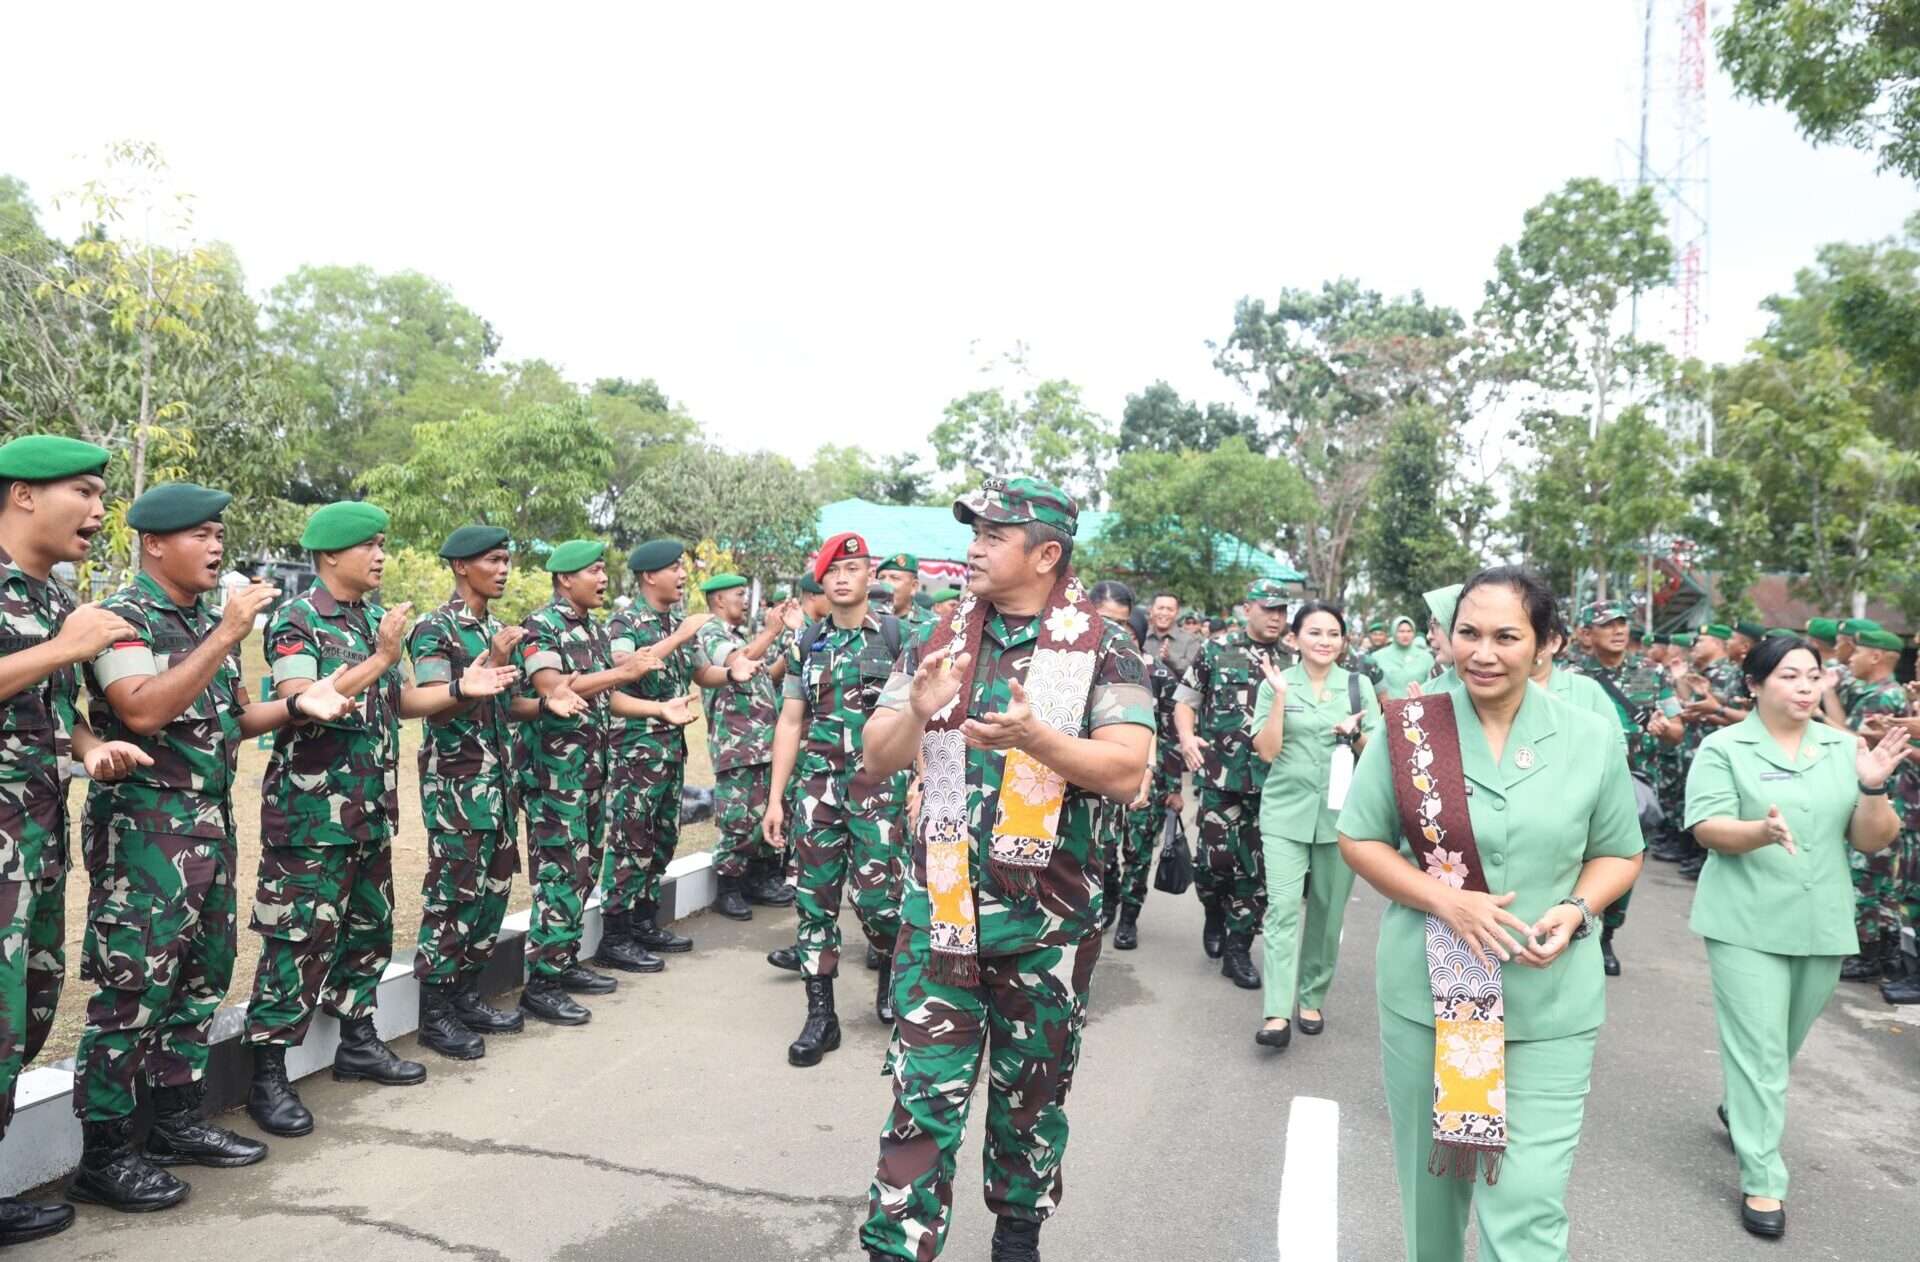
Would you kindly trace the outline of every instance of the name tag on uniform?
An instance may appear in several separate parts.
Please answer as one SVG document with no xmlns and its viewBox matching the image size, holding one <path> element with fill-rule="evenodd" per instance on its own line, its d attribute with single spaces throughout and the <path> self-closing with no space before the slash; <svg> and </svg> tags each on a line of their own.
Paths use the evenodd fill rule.
<svg viewBox="0 0 1920 1262">
<path fill-rule="evenodd" d="M 1302 704 L 1294 704 L 1290 703 L 1284 707 L 1284 713 L 1289 714 L 1303 713 L 1307 712 L 1307 707 Z"/>
<path fill-rule="evenodd" d="M 1790 780 L 1795 778 L 1796 772 L 1781 770 L 1764 772 L 1759 775 L 1759 780 L 1765 782 Z"/>
</svg>

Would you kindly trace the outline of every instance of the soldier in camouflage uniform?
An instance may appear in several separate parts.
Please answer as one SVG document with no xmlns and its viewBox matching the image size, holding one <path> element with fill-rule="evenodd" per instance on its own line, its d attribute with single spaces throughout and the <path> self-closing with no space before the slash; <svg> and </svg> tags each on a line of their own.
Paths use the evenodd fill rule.
<svg viewBox="0 0 1920 1262">
<path fill-rule="evenodd" d="M 1629 652 L 1631 609 L 1621 602 L 1601 601 L 1589 607 L 1582 619 L 1590 634 L 1591 662 L 1581 671 L 1605 688 L 1618 713 L 1625 739 L 1630 773 L 1658 792 L 1661 781 L 1660 760 L 1663 746 L 1677 746 L 1684 738 L 1684 724 L 1677 719 L 1678 704 L 1671 679 L 1643 655 Z M 1625 921 L 1631 888 L 1604 912 L 1601 945 L 1603 966 L 1608 976 L 1619 976 L 1621 968 L 1612 943 L 1616 931 Z M 1670 810 L 1669 818 L 1677 818 L 1682 813 L 1677 802 L 1671 808 L 1663 801 L 1663 811 Z"/>
<path fill-rule="evenodd" d="M 1295 659 L 1278 643 L 1285 625 L 1287 597 L 1280 583 L 1261 579 L 1249 589 L 1243 609 L 1247 622 L 1206 643 L 1189 667 L 1176 694 L 1175 721 L 1186 766 L 1198 775 L 1200 847 L 1205 858 L 1196 865 L 1196 884 L 1207 913 L 1202 945 L 1209 957 L 1222 957 L 1222 974 L 1244 989 L 1257 989 L 1261 983 L 1250 957 L 1252 938 L 1264 907 L 1264 860 L 1258 825 L 1260 789 L 1266 771 L 1253 755 L 1249 726 L 1263 660 L 1282 670 Z"/>
<path fill-rule="evenodd" d="M 1897 968 L 1902 916 L 1899 857 L 1907 847 L 1903 841 L 1871 855 L 1849 848 L 1856 898 L 1856 925 L 1862 952 L 1842 962 L 1842 980 L 1878 982 Z M 1875 736 L 1884 731 L 1888 722 L 1905 716 L 1908 708 L 1907 693 L 1893 674 L 1904 647 L 1898 636 L 1883 630 L 1856 627 L 1854 651 L 1850 660 L 1854 679 L 1846 715 L 1846 727 L 1856 732 L 1866 731 Z M 1906 781 L 1916 773 L 1910 763 L 1901 765 L 1889 783 L 1892 799 L 1897 805 L 1906 791 Z"/>
<path fill-rule="evenodd" d="M 957 794 L 947 814 L 964 820 L 964 862 L 954 863 L 947 838 L 936 871 L 925 832 L 915 840 L 894 983 L 899 1016 L 893 1106 L 884 1129 L 861 1242 L 872 1258 L 934 1259 L 945 1245 L 959 1148 L 976 1083 L 987 1083 L 984 1200 L 997 1218 L 992 1255 L 996 1260 L 1037 1259 L 1040 1225 L 1058 1209 L 1068 1128 L 1066 1102 L 1079 1056 L 1091 978 L 1099 953 L 1102 886 L 1094 821 L 1097 802 L 1131 798 L 1146 774 L 1153 719 L 1141 659 L 1128 632 L 1097 619 L 1085 676 L 1064 661 L 1052 682 L 1032 670 L 1039 648 L 1086 635 L 1085 598 L 1068 576 L 1076 509 L 1064 492 L 1031 479 L 997 480 L 956 505 L 956 515 L 976 529 L 968 557 L 976 578 L 956 615 L 964 630 L 945 640 L 923 632 L 901 655 L 867 731 L 867 757 L 891 771 L 918 757 L 928 725 L 962 704 L 964 741 L 958 767 L 928 767 L 929 795 Z M 1002 784 L 1012 749 L 1067 769 L 1046 864 L 1003 874 L 994 830 L 1014 786 Z M 1052 695 L 1053 723 L 1039 717 L 1025 690 L 1067 680 L 1077 717 L 1059 715 L 1068 698 Z M 973 908 L 971 934 L 948 935 L 958 885 L 958 905 Z M 973 656 L 949 647 L 978 641 Z"/>
<path fill-rule="evenodd" d="M 489 612 L 490 602 L 504 594 L 511 565 L 508 532 L 500 527 L 471 525 L 452 531 L 438 551 L 453 572 L 454 594 L 445 604 L 421 618 L 407 639 L 414 684 L 403 692 L 404 713 L 424 719 L 418 756 L 421 808 L 429 846 L 413 975 L 420 981 L 420 1037 L 422 1045 L 452 1059 L 469 1060 L 485 1055 L 484 1035 L 518 1033 L 525 1023 L 519 1012 L 504 1012 L 485 1001 L 476 986 L 497 941 L 520 857 L 516 842 L 517 788 L 513 781 L 512 699 L 503 693 L 519 675 L 511 661 L 524 629 L 503 627 Z M 523 701 L 528 718 L 537 707 Z"/>
<path fill-rule="evenodd" d="M 132 632 L 124 617 L 96 605 L 79 605 L 74 594 L 51 576 L 55 564 L 81 562 L 104 519 L 106 449 L 64 437 L 28 436 L 0 445 L 0 720 L 0 928 L 0 1136 L 12 1121 L 17 1080 L 49 1036 L 64 977 L 65 903 L 68 837 L 67 800 L 69 756 L 79 758 L 96 783 L 126 775 L 143 755 L 124 743 L 100 740 L 77 711 L 77 666 Z M 66 1204 L 43 1205 L 0 1197 L 0 1246 L 52 1236 L 71 1224 L 74 1210 Z M 142 1175 L 149 1169 L 132 1151 L 130 1121 L 86 1128 L 87 1156 L 94 1168 L 123 1167 Z"/>
<path fill-rule="evenodd" d="M 714 618 L 701 629 L 695 644 L 695 679 L 705 690 L 709 753 L 715 773 L 714 809 L 720 839 L 714 850 L 714 867 L 719 887 L 716 911 L 735 920 L 752 919 L 751 904 L 790 906 L 793 897 L 781 881 L 782 857 L 767 844 L 760 830 L 770 787 L 773 727 L 778 711 L 777 692 L 787 664 L 773 654 L 790 620 L 798 626 L 798 605 L 786 601 L 768 608 L 762 632 L 750 638 L 746 632 L 748 580 L 735 574 L 719 574 L 701 584 Z"/>
<path fill-rule="evenodd" d="M 388 611 L 369 599 L 382 579 L 387 514 L 369 503 L 341 501 L 314 511 L 300 541 L 315 556 L 316 584 L 279 607 L 268 629 L 265 647 L 277 697 L 289 700 L 324 679 L 343 696 L 361 698 L 358 710 L 337 720 L 280 729 L 263 779 L 260 869 L 250 928 L 262 937 L 244 1038 L 257 1052 L 248 1112 L 269 1133 L 298 1137 L 312 1132 L 314 1118 L 285 1078 L 285 1049 L 303 1041 L 317 1008 L 339 1017 L 341 1040 L 334 1059 L 335 1078 L 406 1086 L 425 1080 L 424 1066 L 398 1058 L 376 1035 L 373 1018 L 378 984 L 392 953 L 391 839 L 396 826 L 402 649 L 412 606 L 403 603 Z"/>
<path fill-rule="evenodd" d="M 800 630 L 828 619 L 832 607 L 821 584 L 809 573 L 798 578 L 795 588 L 800 614 Z M 798 974 L 801 970 L 801 951 L 796 923 L 796 940 L 793 946 L 776 948 L 767 954 L 767 962 L 774 967 Z M 789 886 L 797 889 L 798 876 L 793 863 L 795 830 L 788 829 L 781 855 L 781 870 Z M 802 787 L 797 779 L 789 778 L 783 808 L 786 818 L 796 818 Z M 774 651 L 777 660 L 786 661 L 793 652 L 798 641 L 799 631 L 783 633 Z M 784 673 L 782 694 L 784 698 Z"/>
<path fill-rule="evenodd" d="M 1704 737 L 1745 717 L 1751 703 L 1742 671 L 1727 655 L 1727 643 L 1733 632 L 1726 624 L 1706 624 L 1694 635 L 1688 648 L 1688 667 L 1681 681 L 1687 693 L 1682 697 L 1681 716 L 1686 728 L 1681 754 L 1683 784 Z M 1708 855 L 1687 830 L 1670 830 L 1664 844 L 1649 848 L 1654 858 L 1679 863 L 1679 873 L 1684 879 L 1697 880 Z"/>
<path fill-rule="evenodd" d="M 612 729 L 609 808 L 610 836 L 603 879 L 603 918 L 614 941 L 629 940 L 641 952 L 681 953 L 691 950 L 693 941 L 658 924 L 657 910 L 662 878 L 677 849 L 686 751 L 684 728 L 695 718 L 693 639 L 712 615 L 700 614 L 676 622 L 672 610 L 684 600 L 686 579 L 683 544 L 675 540 L 654 540 L 635 547 L 627 559 L 636 587 L 635 600 L 609 620 L 607 632 L 616 659 L 647 648 L 663 665 L 620 690 L 618 701 L 647 705 L 646 716 L 628 716 L 616 707 Z"/>
<path fill-rule="evenodd" d="M 875 1010 L 884 1022 L 892 1022 L 890 963 L 899 926 L 899 890 L 904 868 L 902 800 L 897 775 L 876 782 L 863 771 L 862 731 L 889 673 L 901 633 L 896 620 L 875 615 L 867 607 L 872 557 L 863 538 L 851 533 L 831 537 L 815 557 L 813 572 L 832 605 L 830 618 L 804 628 L 787 659 L 763 832 L 772 846 L 785 844 L 789 780 L 800 779 L 793 824 L 799 956 L 807 993 L 809 1019 L 787 1052 L 790 1064 L 810 1067 L 840 1044 L 832 992 L 842 950 L 838 916 L 843 890 L 851 873 L 855 915 L 880 960 Z"/>
<path fill-rule="evenodd" d="M 1129 811 L 1120 888 L 1121 904 L 1113 941 L 1116 950 L 1132 950 L 1138 946 L 1137 922 L 1148 894 L 1159 842 L 1169 811 L 1178 816 L 1183 809 L 1182 785 L 1187 772 L 1175 725 L 1174 709 L 1179 676 L 1170 654 L 1143 653 L 1154 710 L 1156 735 L 1151 760 L 1148 800 L 1144 807 Z"/>
<path fill-rule="evenodd" d="M 522 1012 L 553 1025 L 584 1025 L 592 1014 L 571 995 L 610 993 L 616 980 L 578 962 L 585 912 L 603 853 L 610 741 L 613 717 L 639 717 L 659 712 L 656 705 L 617 693 L 661 665 L 651 650 L 634 651 L 618 664 L 605 626 L 591 615 L 605 603 L 608 584 L 603 542 L 573 539 L 554 548 L 544 563 L 553 580 L 554 599 L 523 620 L 518 662 L 537 709 L 524 726 L 519 783 L 528 825 L 528 863 L 533 899 L 526 949 L 527 983 L 519 1002 Z M 620 925 L 606 924 L 596 960 L 630 972 L 659 972 L 663 963 L 636 944 Z"/>
<path fill-rule="evenodd" d="M 875 574 L 876 583 L 891 586 L 891 611 L 901 624 L 903 632 L 909 639 L 923 628 L 930 627 L 935 620 L 931 608 L 921 608 L 916 599 L 920 591 L 918 558 L 911 553 L 895 553 L 877 564 Z"/>
<path fill-rule="evenodd" d="M 1103 800 L 1097 822 L 1102 843 L 1103 897 L 1102 929 L 1110 928 L 1125 914 L 1128 937 L 1137 945 L 1135 925 L 1145 894 L 1147 876 L 1164 807 L 1156 808 L 1152 789 L 1156 778 L 1152 754 L 1137 795 L 1128 803 Z M 1132 628 L 1133 592 L 1125 583 L 1104 580 L 1089 589 L 1089 597 L 1104 619 L 1123 633 L 1128 643 L 1140 649 Z M 1115 949 L 1133 949 L 1121 944 L 1121 934 L 1116 930 Z M 1143 669 L 1151 672 L 1142 653 Z M 1139 881 L 1137 892 L 1132 882 Z"/>
</svg>

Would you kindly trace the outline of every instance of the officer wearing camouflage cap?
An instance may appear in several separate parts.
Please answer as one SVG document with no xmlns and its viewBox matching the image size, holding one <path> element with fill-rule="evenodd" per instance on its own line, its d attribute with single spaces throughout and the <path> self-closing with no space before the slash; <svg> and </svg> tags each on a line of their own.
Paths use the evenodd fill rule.
<svg viewBox="0 0 1920 1262">
<path fill-rule="evenodd" d="M 1222 974 L 1244 989 L 1257 989 L 1262 984 L 1250 956 L 1253 934 L 1264 908 L 1264 859 L 1259 827 L 1260 789 L 1268 770 L 1252 751 L 1250 724 L 1258 689 L 1269 665 L 1276 674 L 1295 660 L 1279 641 L 1286 624 L 1287 594 L 1281 583 L 1262 578 L 1249 586 L 1243 606 L 1244 622 L 1205 644 L 1185 672 L 1175 695 L 1175 725 L 1187 768 L 1198 776 L 1200 845 L 1205 860 L 1196 864 L 1196 890 L 1206 911 L 1202 947 L 1209 958 L 1222 958 Z"/>
</svg>

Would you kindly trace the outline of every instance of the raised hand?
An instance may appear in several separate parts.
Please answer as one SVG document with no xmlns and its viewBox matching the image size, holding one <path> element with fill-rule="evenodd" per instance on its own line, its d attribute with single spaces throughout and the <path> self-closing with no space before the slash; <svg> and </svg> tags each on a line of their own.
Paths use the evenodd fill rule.
<svg viewBox="0 0 1920 1262">
<path fill-rule="evenodd" d="M 1790 829 L 1778 805 L 1771 805 L 1765 821 L 1768 844 L 1778 844 L 1791 855 L 1797 855 L 1797 849 Z"/>
<path fill-rule="evenodd" d="M 913 713 L 923 724 L 930 721 L 958 697 L 964 674 L 971 661 L 970 655 L 963 652 L 955 656 L 951 650 L 923 657 L 917 666 L 911 683 L 909 699 Z"/>
<path fill-rule="evenodd" d="M 504 665 L 510 662 L 515 649 L 524 638 L 526 633 L 525 627 L 518 625 L 503 627 L 490 641 L 490 656 L 495 664 Z"/>
<path fill-rule="evenodd" d="M 782 623 L 788 631 L 797 633 L 805 627 L 805 616 L 797 601 L 789 600 L 783 604 L 781 618 Z"/>
<path fill-rule="evenodd" d="M 1287 694 L 1287 686 L 1282 669 L 1269 659 L 1263 656 L 1257 660 L 1265 680 L 1275 693 L 1277 707 L 1283 704 Z"/>
<path fill-rule="evenodd" d="M 470 665 L 461 675 L 460 684 L 463 697 L 470 698 L 494 696 L 510 688 L 519 677 L 519 669 L 511 666 L 495 666 L 482 662 Z"/>
<path fill-rule="evenodd" d="M 134 628 L 122 617 L 94 602 L 79 606 L 66 616 L 54 641 L 62 646 L 68 661 L 75 664 L 91 660 L 116 642 L 138 638 Z"/>
<path fill-rule="evenodd" d="M 766 666 L 765 660 L 749 657 L 745 652 L 736 652 L 730 657 L 727 669 L 729 678 L 736 683 L 744 683 Z"/>
<path fill-rule="evenodd" d="M 411 624 L 413 602 L 403 602 L 385 611 L 376 633 L 376 653 L 389 661 L 398 661 L 405 638 Z"/>
<path fill-rule="evenodd" d="M 337 688 L 338 679 L 347 668 L 342 666 L 294 696 L 292 704 L 295 711 L 305 718 L 325 722 L 337 721 L 354 712 L 357 702 L 352 698 L 341 694 Z"/>
<path fill-rule="evenodd" d="M 1859 781 L 1863 787 L 1874 789 L 1882 787 L 1905 756 L 1908 746 L 1908 734 L 1903 724 L 1889 723 L 1889 729 L 1874 744 L 1863 738 L 1856 741 L 1856 768 Z"/>
<path fill-rule="evenodd" d="M 1016 680 L 1009 683 L 1010 703 L 1006 710 L 967 720 L 961 730 L 966 743 L 973 748 L 985 750 L 1008 750 L 1022 748 L 1032 743 L 1039 726 L 1022 685 Z"/>
<path fill-rule="evenodd" d="M 627 682 L 636 682 L 645 676 L 663 669 L 664 663 L 658 654 L 650 647 L 643 647 L 627 655 L 617 664 Z"/>
<path fill-rule="evenodd" d="M 101 741 L 88 750 L 81 760 L 88 776 L 94 781 L 103 782 L 119 780 L 130 774 L 135 766 L 152 766 L 155 760 L 137 745 L 123 741 Z"/>
<path fill-rule="evenodd" d="M 280 588 L 267 583 L 256 581 L 229 594 L 222 612 L 218 631 L 230 645 L 238 645 L 254 628 L 256 619 L 280 594 Z"/>
<path fill-rule="evenodd" d="M 558 718 L 573 718 L 584 712 L 589 704 L 572 689 L 578 678 L 578 673 L 569 675 L 545 696 L 544 703 L 549 713 Z"/>
<path fill-rule="evenodd" d="M 692 723 L 697 715 L 696 703 L 698 693 L 672 698 L 662 703 L 661 717 L 676 726 L 683 727 Z"/>
</svg>

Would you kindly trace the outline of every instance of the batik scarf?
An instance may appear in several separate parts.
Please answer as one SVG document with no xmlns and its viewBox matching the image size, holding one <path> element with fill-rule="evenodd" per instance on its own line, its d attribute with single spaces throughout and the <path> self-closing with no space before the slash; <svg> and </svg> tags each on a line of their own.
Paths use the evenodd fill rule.
<svg viewBox="0 0 1920 1262">
<path fill-rule="evenodd" d="M 1470 1179 L 1480 1170 L 1489 1186 L 1497 1181 L 1500 1159 L 1506 1147 L 1504 1013 L 1500 962 L 1483 963 L 1445 921 L 1429 915 L 1426 922 L 1426 957 L 1435 1018 L 1435 1044 L 1432 1173 Z M 1455 889 L 1488 892 L 1472 829 L 1452 696 L 1439 694 L 1386 702 L 1385 723 L 1396 800 L 1403 832 L 1427 875 Z"/>
<path fill-rule="evenodd" d="M 978 932 L 974 881 L 971 870 L 967 747 L 960 729 L 967 718 L 985 623 L 992 613 L 990 604 L 969 592 L 950 617 L 937 624 L 921 660 L 968 657 L 956 698 L 929 720 L 921 742 L 923 773 L 918 834 L 924 848 L 931 917 L 929 975 L 946 984 L 971 985 L 978 983 Z M 1084 718 L 1103 621 L 1073 574 L 1062 572 L 1042 612 L 1024 686 L 1033 715 L 1057 731 L 1077 736 Z M 1031 896 L 1039 873 L 1048 868 L 1056 843 L 1067 786 L 1063 776 L 1021 750 L 1005 751 L 998 802 L 987 857 L 997 888 L 1010 895 Z"/>
</svg>

